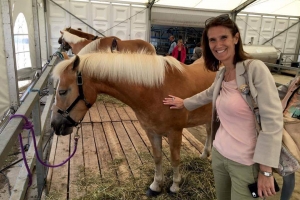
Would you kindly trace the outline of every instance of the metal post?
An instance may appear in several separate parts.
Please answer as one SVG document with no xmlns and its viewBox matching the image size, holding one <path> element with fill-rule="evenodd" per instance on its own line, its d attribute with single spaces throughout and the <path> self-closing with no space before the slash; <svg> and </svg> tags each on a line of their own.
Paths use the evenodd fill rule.
<svg viewBox="0 0 300 200">
<path fill-rule="evenodd" d="M 41 132 L 41 127 L 40 108 L 40 102 L 39 100 L 35 102 L 32 112 L 32 116 L 34 128 L 35 136 L 41 140 L 42 140 L 43 136 L 43 135 Z M 38 192 L 38 196 L 41 196 L 44 184 L 45 179 L 44 178 L 45 174 L 45 170 L 43 165 L 36 159 L 36 168 L 37 182 Z M 37 146 L 38 153 L 37 151 L 36 153 L 41 159 L 42 161 L 43 159 L 42 142 L 39 143 L 41 144 Z M 34 92 L 38 92 L 40 91 L 36 91 Z"/>
<path fill-rule="evenodd" d="M 151 42 L 151 10 L 155 2 L 155 0 L 149 0 L 147 7 L 148 9 L 148 28 L 147 26 L 148 32 L 148 42 Z"/>
<path fill-rule="evenodd" d="M 36 63 L 36 67 L 37 69 L 41 69 L 42 68 L 41 53 L 40 39 L 39 24 L 38 9 L 38 5 L 37 0 L 33 0 L 32 3 L 33 20 L 34 30 L 34 35 L 35 49 Z"/>
<path fill-rule="evenodd" d="M 294 56 L 294 62 L 297 62 L 298 60 L 298 59 L 300 52 L 300 34 L 298 34 L 297 44 L 296 45 L 295 54 L 298 54 L 298 56 Z M 300 26 L 299 24 L 298 33 L 300 33 Z"/>
<path fill-rule="evenodd" d="M 10 0 L 1 0 L 0 3 L 1 3 L 1 7 L 3 24 L 4 40 L 6 57 L 7 71 L 8 78 L 9 94 L 10 98 L 11 106 L 16 111 L 20 104 L 19 97 L 19 93 L 17 76 L 17 72 L 15 54 L 14 43 L 13 30 L 13 26 L 11 10 L 11 4 Z"/>
</svg>

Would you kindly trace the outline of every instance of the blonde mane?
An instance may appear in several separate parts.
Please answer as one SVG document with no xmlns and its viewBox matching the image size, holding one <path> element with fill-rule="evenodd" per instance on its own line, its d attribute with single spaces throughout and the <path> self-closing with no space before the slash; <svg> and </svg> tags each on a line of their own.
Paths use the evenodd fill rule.
<svg viewBox="0 0 300 200">
<path fill-rule="evenodd" d="M 101 39 L 97 39 L 93 41 L 88 44 L 81 49 L 78 54 L 79 55 L 90 53 L 96 52 L 99 51 L 98 48 L 99 45 L 100 47 L 100 43 Z"/>
<path fill-rule="evenodd" d="M 158 86 L 163 84 L 165 78 L 165 74 L 167 70 L 178 70 L 181 72 L 185 71 L 180 62 L 173 57 L 169 56 L 165 57 L 161 56 L 146 54 L 145 52 L 131 53 L 123 53 L 99 52 L 97 53 L 85 54 L 80 56 L 79 71 L 82 71 L 83 73 L 100 80 L 119 81 L 126 81 L 129 83 L 143 85 L 151 87 Z M 54 68 L 53 73 L 53 77 L 59 78 L 60 74 L 72 63 L 75 61 L 75 57 L 68 60 L 62 61 Z"/>
<path fill-rule="evenodd" d="M 77 35 L 72 34 L 67 31 L 63 30 L 65 31 L 62 31 L 63 35 L 62 38 L 68 43 L 72 43 L 74 44 L 87 40 L 86 38 L 82 38 L 77 36 Z"/>
</svg>

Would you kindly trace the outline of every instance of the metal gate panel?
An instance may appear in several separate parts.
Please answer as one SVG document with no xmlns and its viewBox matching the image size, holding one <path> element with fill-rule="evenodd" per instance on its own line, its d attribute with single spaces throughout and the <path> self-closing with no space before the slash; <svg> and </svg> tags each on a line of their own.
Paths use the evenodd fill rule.
<svg viewBox="0 0 300 200">
<path fill-rule="evenodd" d="M 284 50 L 285 53 L 295 53 L 296 49 L 297 42 L 299 34 L 298 29 L 299 31 L 299 24 L 297 19 L 290 19 L 289 22 L 289 26 L 290 28 L 293 24 L 298 23 L 298 24 L 289 29 L 287 32 L 286 40 Z M 290 56 L 286 55 L 290 58 L 288 59 L 294 60 L 294 56 Z"/>
<path fill-rule="evenodd" d="M 131 31 L 130 38 L 133 39 L 141 39 L 147 41 L 147 37 L 148 37 L 146 30 L 147 30 L 147 8 L 141 7 L 131 7 L 131 16 L 133 16 L 131 19 Z"/>
<path fill-rule="evenodd" d="M 112 35 L 117 37 L 121 39 L 122 40 L 127 40 L 129 39 L 128 35 L 129 35 L 128 31 L 129 32 L 126 26 L 121 27 L 123 26 L 121 25 L 117 27 L 116 26 L 113 30 L 113 34 Z"/>
<path fill-rule="evenodd" d="M 68 14 L 63 10 L 51 2 L 49 4 L 49 17 L 55 17 L 66 18 L 66 14 Z M 68 9 L 68 5 L 69 5 L 67 1 L 60 0 L 62 1 L 55 1 L 55 3 L 56 3 L 62 7 L 66 9 Z"/>
<path fill-rule="evenodd" d="M 109 24 L 110 24 L 109 15 L 111 8 L 110 4 L 103 4 L 95 3 L 91 3 L 92 17 L 92 24 L 95 29 L 106 36 L 110 36 Z M 99 34 L 94 31 L 93 30 L 92 34 L 97 35 Z"/>
<path fill-rule="evenodd" d="M 276 49 L 280 50 L 280 52 L 283 52 L 284 48 L 284 44 L 286 39 L 286 32 L 283 32 L 283 33 L 279 35 L 274 38 L 272 44 Z M 284 19 L 278 18 L 277 17 L 275 25 L 274 36 L 285 30 L 288 26 L 288 19 Z"/>
<path fill-rule="evenodd" d="M 107 29 L 109 29 L 108 24 L 109 24 L 108 22 L 104 23 L 106 22 L 93 21 L 93 26 L 92 24 L 93 28 L 94 28 L 99 32 L 106 36 L 110 36 L 110 30 Z M 102 37 L 104 36 L 100 35 L 95 31 L 94 30 L 92 34 L 95 35 L 99 35 L 97 36 Z"/>
<path fill-rule="evenodd" d="M 259 44 L 263 44 L 266 41 L 270 39 L 273 35 L 275 23 L 275 16 L 274 18 L 264 17 L 263 16 L 262 21 L 260 35 L 259 40 Z M 270 42 L 265 45 L 271 45 L 271 40 Z"/>
<path fill-rule="evenodd" d="M 252 37 L 253 39 L 253 45 L 257 45 L 258 44 L 259 36 L 261 25 L 261 16 L 248 16 L 246 32 L 244 43 L 247 44 L 251 43 Z"/>
<path fill-rule="evenodd" d="M 70 12 L 74 14 L 80 19 L 85 22 L 88 23 L 89 15 L 88 17 L 89 11 L 89 3 L 87 2 L 79 2 L 75 1 L 77 2 L 71 2 L 70 5 Z M 82 31 L 90 33 L 88 27 L 77 19 L 75 17 L 71 16 L 71 19 L 70 24 L 75 28 L 81 28 L 82 30 Z"/>
<path fill-rule="evenodd" d="M 130 18 L 130 9 L 129 5 L 114 5 L 113 3 L 112 8 L 112 23 L 111 23 L 113 27 L 112 30 L 112 35 L 118 37 L 122 40 L 126 40 L 130 39 L 129 31 L 130 29 L 129 16 Z"/>
<path fill-rule="evenodd" d="M 76 15 L 76 17 L 77 17 L 85 21 L 86 20 L 88 20 L 88 8 L 89 4 L 85 2 L 72 2 L 70 5 L 70 12 Z M 71 17 L 71 19 L 76 19 L 73 17 Z"/>
<path fill-rule="evenodd" d="M 247 16 L 245 15 L 237 15 L 236 19 L 236 23 L 238 27 L 240 32 L 240 36 L 243 42 L 244 40 L 245 42 L 245 33 L 247 25 Z"/>
<path fill-rule="evenodd" d="M 60 45 L 58 43 L 58 38 L 61 37 L 60 30 L 64 30 L 66 26 L 65 22 L 65 18 L 51 18 L 50 21 L 49 26 L 51 37 L 49 43 L 50 41 L 50 46 L 51 54 L 55 52 L 59 47 Z"/>
</svg>

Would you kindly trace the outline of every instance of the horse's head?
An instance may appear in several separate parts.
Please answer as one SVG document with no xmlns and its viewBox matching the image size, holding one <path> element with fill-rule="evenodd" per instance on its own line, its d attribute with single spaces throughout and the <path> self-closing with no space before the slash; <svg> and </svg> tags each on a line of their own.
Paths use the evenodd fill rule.
<svg viewBox="0 0 300 200">
<path fill-rule="evenodd" d="M 57 135 L 66 135 L 72 133 L 73 127 L 77 126 L 81 121 L 92 104 L 96 101 L 97 95 L 95 91 L 90 85 L 90 81 L 88 78 L 84 78 L 84 74 L 80 71 L 79 66 L 80 60 L 78 56 L 64 61 L 63 61 L 56 66 L 53 72 L 54 76 L 59 78 L 59 83 L 57 87 L 56 94 L 56 98 L 52 108 L 51 125 Z"/>
<path fill-rule="evenodd" d="M 71 47 L 64 39 L 64 31 L 60 31 L 61 35 L 62 36 L 58 39 L 58 43 L 61 44 L 62 49 L 66 51 L 69 51 L 67 50 L 71 49 Z"/>
</svg>

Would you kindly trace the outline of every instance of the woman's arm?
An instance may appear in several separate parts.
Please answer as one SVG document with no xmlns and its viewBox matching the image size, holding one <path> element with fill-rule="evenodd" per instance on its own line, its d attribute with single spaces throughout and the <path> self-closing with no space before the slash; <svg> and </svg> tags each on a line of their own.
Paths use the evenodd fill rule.
<svg viewBox="0 0 300 200">
<path fill-rule="evenodd" d="M 254 87 L 256 91 L 250 91 L 257 94 L 251 94 L 256 98 L 259 110 L 261 126 L 261 130 L 258 136 L 255 150 L 253 160 L 257 163 L 271 167 L 278 167 L 282 139 L 283 123 L 282 106 L 279 98 L 277 89 L 273 78 L 268 68 L 262 61 L 258 60 L 254 60 L 249 67 L 249 84 L 253 83 L 253 87 Z"/>
</svg>

